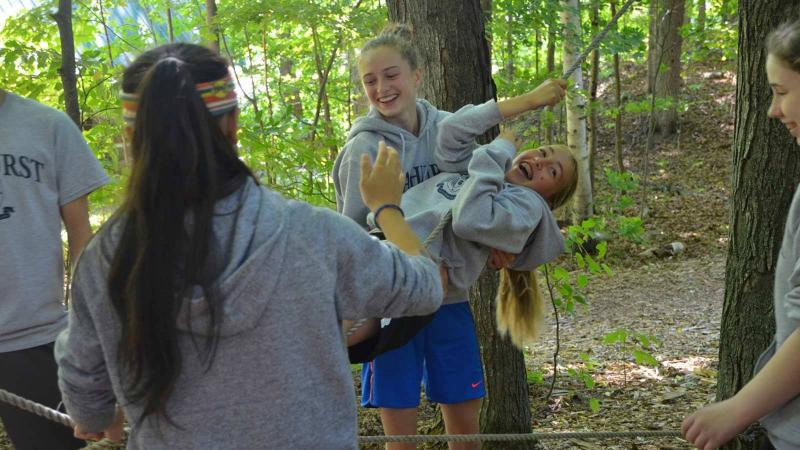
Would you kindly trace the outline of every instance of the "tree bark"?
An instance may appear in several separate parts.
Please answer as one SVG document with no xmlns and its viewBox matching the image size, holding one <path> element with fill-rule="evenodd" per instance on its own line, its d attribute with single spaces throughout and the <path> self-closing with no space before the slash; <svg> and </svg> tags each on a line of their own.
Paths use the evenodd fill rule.
<svg viewBox="0 0 800 450">
<path fill-rule="evenodd" d="M 650 94 L 653 92 L 655 84 L 655 75 L 658 69 L 656 66 L 657 42 L 657 29 L 660 15 L 659 13 L 658 0 L 651 0 L 649 7 L 649 22 L 648 45 L 647 70 L 647 93 Z"/>
<path fill-rule="evenodd" d="M 599 79 L 600 51 L 599 47 L 592 52 L 590 86 L 590 109 L 589 122 L 588 126 L 590 134 L 588 154 L 589 154 L 589 163 L 590 185 L 592 189 L 595 183 L 595 166 L 596 154 L 598 143 L 598 132 L 597 95 Z M 599 0 L 592 0 L 591 23 L 592 36 L 597 34 L 599 30 Z"/>
<path fill-rule="evenodd" d="M 206 22 L 209 35 L 208 47 L 218 53 L 220 52 L 219 29 L 217 22 L 217 6 L 215 0 L 205 0 L 206 8 Z"/>
<path fill-rule="evenodd" d="M 698 0 L 696 30 L 700 38 L 705 31 L 706 13 L 706 0 Z"/>
<path fill-rule="evenodd" d="M 736 120 L 734 135 L 730 230 L 726 269 L 726 285 L 721 326 L 717 399 L 721 400 L 731 397 L 750 379 L 757 356 L 768 346 L 774 334 L 773 287 L 775 265 L 780 247 L 785 220 L 794 190 L 800 180 L 800 157 L 794 140 L 778 121 L 769 119 L 765 114 L 772 98 L 764 70 L 766 57 L 763 45 L 766 35 L 785 18 L 786 7 L 800 8 L 800 0 L 739 0 L 739 48 L 737 65 Z M 756 441 L 751 443 L 741 441 L 728 444 L 727 449 L 757 449 L 760 443 Z"/>
<path fill-rule="evenodd" d="M 548 34 L 547 54 L 546 58 L 547 70 L 549 74 L 553 74 L 555 70 L 555 49 L 556 33 L 551 23 L 551 25 Z"/>
<path fill-rule="evenodd" d="M 625 168 L 622 153 L 622 121 L 621 114 L 622 110 L 621 91 L 620 60 L 618 52 L 615 51 L 613 55 L 614 76 L 616 113 L 615 114 L 615 155 L 618 172 L 624 172 Z M 612 17 L 616 15 L 617 11 L 616 6 L 616 0 L 611 0 L 610 4 Z M 616 28 L 616 24 L 613 26 Z"/>
<path fill-rule="evenodd" d="M 566 100 L 566 108 L 567 144 L 572 152 L 578 164 L 578 184 L 572 204 L 572 218 L 574 223 L 578 223 L 593 214 L 592 199 L 592 191 L 589 167 L 589 156 L 587 142 L 586 107 L 586 100 L 581 92 L 584 88 L 582 69 L 578 68 L 571 77 L 573 81 L 573 86 Z M 578 47 L 580 40 L 580 17 L 578 0 L 562 0 L 562 7 L 561 20 L 565 29 L 563 41 L 563 64 L 565 68 L 571 67 L 578 56 Z"/>
<path fill-rule="evenodd" d="M 655 77 L 655 91 L 657 98 L 671 100 L 671 107 L 664 109 L 660 109 L 656 113 L 657 130 L 664 136 L 674 134 L 677 128 L 678 119 L 677 104 L 680 98 L 681 84 L 681 60 L 682 38 L 680 32 L 680 28 L 683 23 L 685 1 L 681 0 L 658 0 L 661 15 L 657 26 L 656 57 L 654 62 L 657 66 L 658 73 Z"/>
<path fill-rule="evenodd" d="M 419 93 L 442 110 L 453 111 L 467 103 L 481 103 L 494 97 L 496 89 L 491 76 L 490 50 L 484 35 L 484 18 L 480 0 L 388 0 L 389 20 L 412 24 L 424 71 Z M 497 337 L 494 324 L 494 295 L 496 291 L 496 276 L 484 274 L 471 291 L 470 299 L 474 314 L 483 358 L 488 394 L 482 405 L 481 433 L 530 433 L 531 417 L 523 355 L 508 342 Z M 484 443 L 483 449 L 528 448 L 530 444 L 515 446 L 507 444 Z M 492 130 L 491 135 L 496 135 L 496 130 Z"/>
<path fill-rule="evenodd" d="M 57 12 L 53 16 L 59 31 L 61 46 L 61 64 L 59 71 L 64 91 L 65 111 L 80 129 L 81 125 L 80 109 L 78 97 L 74 42 L 74 36 L 72 28 L 72 4 L 71 0 L 59 0 Z"/>
</svg>

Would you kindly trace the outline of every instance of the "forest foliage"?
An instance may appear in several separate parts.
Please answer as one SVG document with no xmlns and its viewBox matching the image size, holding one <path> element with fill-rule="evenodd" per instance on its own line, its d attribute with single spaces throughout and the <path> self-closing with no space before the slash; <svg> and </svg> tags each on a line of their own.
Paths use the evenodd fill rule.
<svg viewBox="0 0 800 450">
<path fill-rule="evenodd" d="M 222 54 L 232 60 L 241 100 L 240 152 L 265 184 L 291 197 L 331 207 L 334 197 L 330 174 L 333 162 L 354 119 L 367 110 L 355 67 L 359 47 L 382 28 L 388 18 L 384 4 L 375 0 L 251 0 L 218 2 L 218 22 Z M 124 178 L 125 168 L 118 94 L 121 71 L 130 60 L 145 49 L 174 40 L 207 43 L 211 38 L 206 22 L 205 4 L 197 0 L 74 0 L 73 15 L 81 122 L 85 137 L 117 182 L 92 198 L 94 205 L 112 206 Z M 488 30 L 492 46 L 494 79 L 501 97 L 525 92 L 560 71 L 560 2 L 553 0 L 494 0 Z M 63 91 L 60 75 L 60 44 L 51 3 L 47 2 L 7 18 L 0 31 L 0 85 L 9 91 L 63 109 Z M 601 54 L 619 53 L 624 60 L 645 61 L 647 50 L 648 11 L 646 1 L 638 3 L 601 44 Z M 702 51 L 720 51 L 731 57 L 735 51 L 732 27 L 723 20 L 734 2 L 710 1 L 703 35 L 705 46 L 686 53 L 685 58 L 703 58 Z M 582 42 L 591 40 L 591 2 L 582 2 Z M 609 56 L 600 66 L 600 78 L 607 81 L 612 76 Z M 613 126 L 614 109 L 599 111 L 605 127 Z M 607 2 L 599 2 L 601 25 L 611 17 Z M 682 32 L 691 39 L 698 39 L 689 19 Z M 642 112 L 632 100 L 623 109 L 634 114 Z M 548 46 L 552 46 L 551 64 L 548 68 Z"/>
</svg>

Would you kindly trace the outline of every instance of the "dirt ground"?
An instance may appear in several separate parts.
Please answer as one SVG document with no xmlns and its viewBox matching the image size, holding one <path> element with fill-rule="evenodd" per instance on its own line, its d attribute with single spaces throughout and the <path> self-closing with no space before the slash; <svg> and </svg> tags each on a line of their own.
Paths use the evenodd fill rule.
<svg viewBox="0 0 800 450">
<path fill-rule="evenodd" d="M 638 268 L 621 269 L 613 276 L 593 284 L 589 306 L 566 318 L 561 318 L 561 344 L 557 377 L 552 397 L 545 405 L 545 398 L 552 378 L 555 343 L 555 322 L 552 314 L 543 337 L 526 351 L 526 363 L 530 371 L 544 371 L 544 384 L 530 383 L 533 418 L 532 430 L 537 432 L 592 431 L 678 430 L 683 416 L 713 399 L 716 375 L 719 326 L 724 289 L 724 261 L 720 254 L 694 258 L 677 258 L 667 261 L 655 261 Z M 620 327 L 656 336 L 662 343 L 651 352 L 658 362 L 658 367 L 639 366 L 614 346 L 602 344 L 604 334 Z M 690 448 L 684 441 L 676 438 L 639 439 L 632 440 L 545 441 L 540 448 L 551 449 L 667 449 Z M 565 373 L 569 367 L 574 367 L 581 353 L 588 354 L 595 363 L 593 374 L 597 383 L 591 391 Z M 378 418 L 374 411 L 361 410 L 362 434 L 381 433 Z M 422 407 L 421 428 L 430 427 L 435 421 L 437 410 L 425 403 Z M 589 398 L 600 400 L 600 411 L 591 412 Z M 440 445 L 426 448 L 446 448 Z"/>
</svg>

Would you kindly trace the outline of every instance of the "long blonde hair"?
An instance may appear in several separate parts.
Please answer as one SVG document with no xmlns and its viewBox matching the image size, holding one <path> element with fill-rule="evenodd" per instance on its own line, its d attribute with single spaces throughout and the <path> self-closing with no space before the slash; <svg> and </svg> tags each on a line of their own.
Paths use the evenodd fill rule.
<svg viewBox="0 0 800 450">
<path fill-rule="evenodd" d="M 529 271 L 518 271 L 504 268 L 500 272 L 500 278 L 496 303 L 496 319 L 498 332 L 502 336 L 508 335 L 513 344 L 521 350 L 526 343 L 534 341 L 540 333 L 544 324 L 544 303 L 539 287 L 535 270 Z"/>
</svg>

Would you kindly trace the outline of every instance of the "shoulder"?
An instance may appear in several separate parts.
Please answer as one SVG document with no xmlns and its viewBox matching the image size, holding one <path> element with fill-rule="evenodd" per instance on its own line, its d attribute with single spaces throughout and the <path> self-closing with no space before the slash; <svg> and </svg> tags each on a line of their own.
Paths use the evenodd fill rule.
<svg viewBox="0 0 800 450">
<path fill-rule="evenodd" d="M 503 188 L 497 196 L 501 198 L 508 198 L 513 200 L 515 204 L 519 205 L 527 214 L 534 214 L 537 218 L 542 216 L 546 212 L 550 211 L 549 206 L 542 196 L 534 190 L 527 187 L 515 185 L 509 183 L 505 183 Z"/>
<path fill-rule="evenodd" d="M 79 131 L 76 125 L 69 116 L 62 111 L 30 99 L 18 96 L 14 94 L 10 94 L 5 98 L 14 114 L 24 118 L 31 125 L 35 124 L 40 127 L 47 128 L 66 129 L 70 131 Z"/>
<path fill-rule="evenodd" d="M 373 156 L 377 155 L 378 144 L 382 137 L 380 134 L 374 131 L 361 131 L 352 135 L 346 143 L 336 160 L 359 161 L 362 154 L 369 154 Z"/>
</svg>

